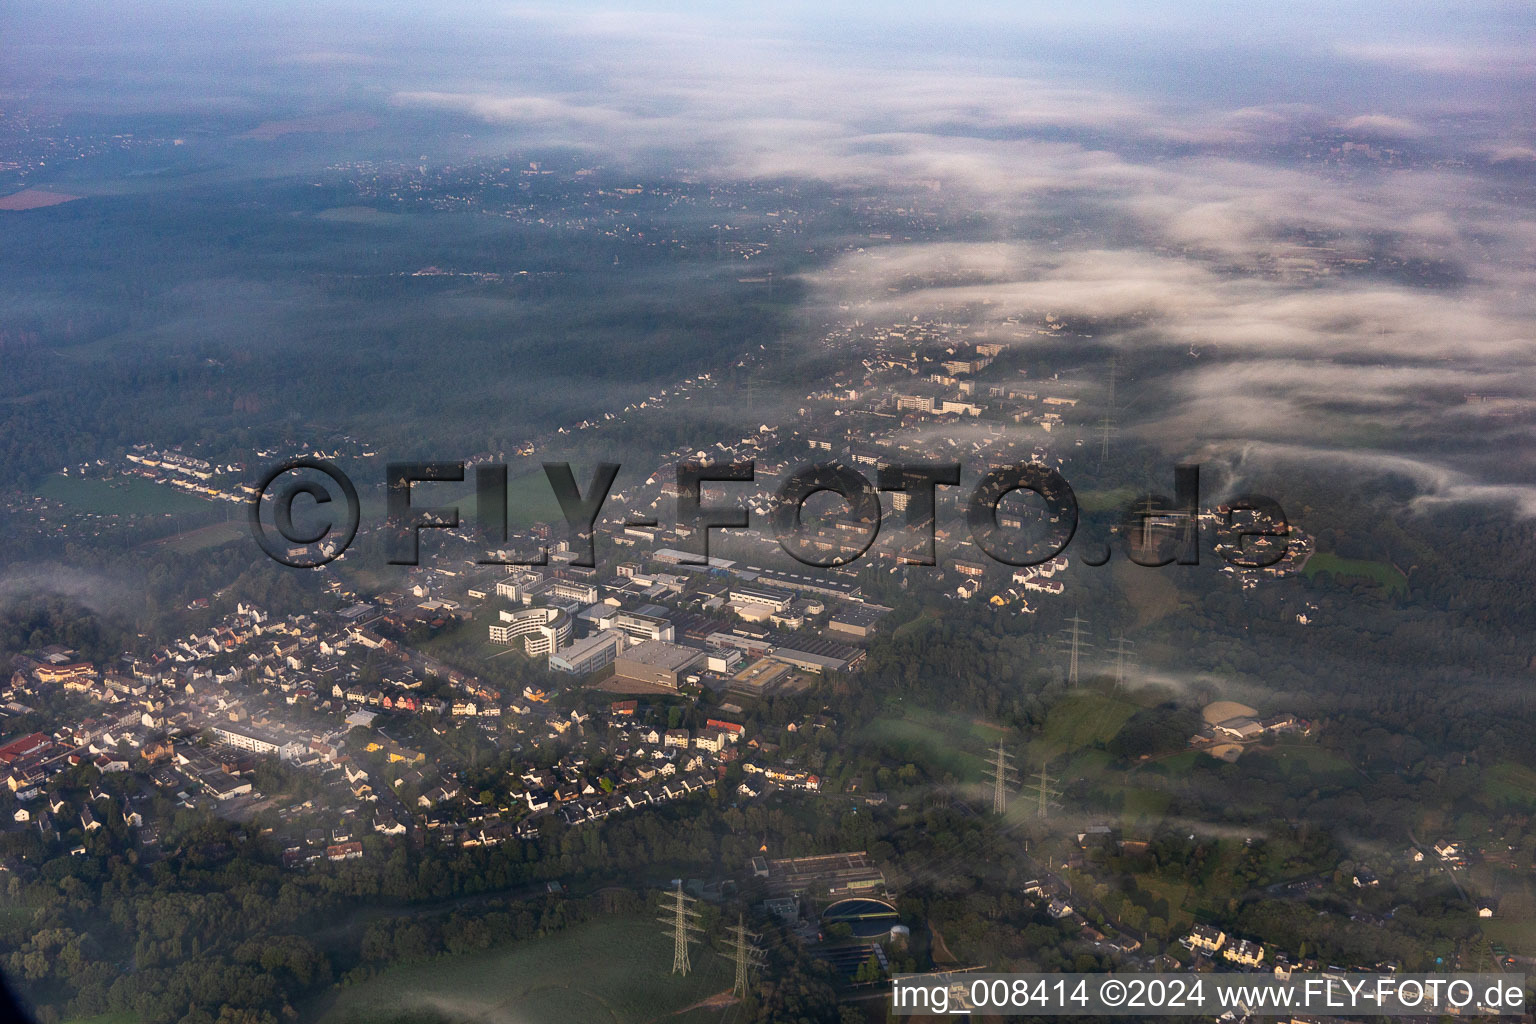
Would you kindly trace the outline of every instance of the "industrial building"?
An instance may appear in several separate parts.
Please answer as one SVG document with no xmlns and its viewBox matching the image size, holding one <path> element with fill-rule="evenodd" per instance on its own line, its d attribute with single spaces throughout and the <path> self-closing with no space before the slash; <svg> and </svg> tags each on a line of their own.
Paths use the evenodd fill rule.
<svg viewBox="0 0 1536 1024">
<path fill-rule="evenodd" d="M 678 688 L 681 675 L 703 656 L 704 652 L 663 641 L 646 641 L 624 651 L 614 661 L 616 675 L 673 689 Z"/>
<path fill-rule="evenodd" d="M 600 615 L 595 622 L 599 628 L 620 630 L 630 638 L 638 642 L 657 640 L 670 642 L 675 639 L 675 629 L 672 623 L 664 617 L 636 612 L 616 609 Z"/>
<path fill-rule="evenodd" d="M 814 856 L 778 859 L 752 858 L 753 875 L 763 880 L 769 895 L 776 896 L 808 895 L 814 898 L 844 898 L 852 896 L 871 896 L 885 893 L 886 878 L 863 850 Z"/>
<path fill-rule="evenodd" d="M 795 597 L 791 591 L 769 586 L 742 584 L 732 584 L 729 593 L 729 600 L 733 603 L 765 606 L 777 612 L 781 612 L 787 609 Z"/>
<path fill-rule="evenodd" d="M 594 672 L 613 663 L 625 646 L 626 638 L 624 633 L 615 629 L 605 629 L 549 656 L 548 664 L 550 669 L 575 674 L 585 674 Z"/>
</svg>

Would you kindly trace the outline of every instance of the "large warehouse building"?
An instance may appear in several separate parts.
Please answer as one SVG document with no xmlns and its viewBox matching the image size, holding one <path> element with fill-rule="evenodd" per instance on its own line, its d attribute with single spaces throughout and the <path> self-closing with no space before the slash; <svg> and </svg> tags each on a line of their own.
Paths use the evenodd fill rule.
<svg viewBox="0 0 1536 1024">
<path fill-rule="evenodd" d="M 672 689 L 677 689 L 681 677 L 689 667 L 702 658 L 702 651 L 663 641 L 646 641 L 624 651 L 614 660 L 615 675 Z"/>
</svg>

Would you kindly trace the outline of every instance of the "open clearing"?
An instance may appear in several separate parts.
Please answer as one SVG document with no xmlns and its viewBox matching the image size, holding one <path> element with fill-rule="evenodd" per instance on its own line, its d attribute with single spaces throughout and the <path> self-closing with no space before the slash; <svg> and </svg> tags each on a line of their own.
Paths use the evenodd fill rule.
<svg viewBox="0 0 1536 1024">
<path fill-rule="evenodd" d="M 695 972 L 685 977 L 671 975 L 671 946 L 658 938 L 657 927 L 648 918 L 626 917 L 588 923 L 539 940 L 515 944 L 482 953 L 439 957 L 423 963 L 390 968 L 367 982 L 335 992 L 320 1019 L 326 1024 L 382 1024 L 432 1011 L 451 1020 L 551 1024 L 639 1024 L 666 1019 L 731 987 L 730 966 L 701 945 L 692 950 Z"/>
<path fill-rule="evenodd" d="M 1511 762 L 1501 762 L 1488 771 L 1483 783 L 1483 792 L 1486 799 L 1493 807 L 1500 807 L 1509 805 L 1536 806 L 1536 771 Z"/>
<path fill-rule="evenodd" d="M 237 541 L 249 541 L 251 536 L 247 521 L 243 519 L 215 523 L 155 542 L 156 544 L 183 554 L 197 552 Z"/>
<path fill-rule="evenodd" d="M 1480 929 L 1489 942 L 1503 947 L 1517 955 L 1529 956 L 1536 955 L 1536 921 L 1511 918 L 1496 919 L 1479 921 Z"/>
<path fill-rule="evenodd" d="M 917 708 L 907 708 L 901 716 L 884 717 L 872 720 L 859 731 L 859 740 L 880 746 L 886 758 L 896 761 L 921 761 L 938 767 L 965 781 L 980 781 L 986 778 L 987 756 L 1001 738 L 1008 742 L 1006 731 L 969 717 L 949 715 Z"/>
<path fill-rule="evenodd" d="M 54 206 L 85 198 L 81 196 L 30 188 L 0 198 L 0 211 L 23 211 Z"/>
<path fill-rule="evenodd" d="M 1343 558 L 1330 553 L 1315 553 L 1309 557 L 1303 569 L 1303 574 L 1310 580 L 1319 573 L 1327 572 L 1337 579 L 1351 580 L 1357 579 L 1376 583 L 1390 596 L 1407 596 L 1409 588 L 1406 576 L 1395 567 L 1385 562 Z"/>
<path fill-rule="evenodd" d="M 1141 629 L 1178 610 L 1180 590 L 1168 574 L 1158 569 L 1137 565 L 1124 558 L 1118 558 L 1111 563 L 1112 578 L 1116 586 L 1136 611 L 1136 619 L 1132 626 L 1132 631 Z"/>
<path fill-rule="evenodd" d="M 1166 919 L 1175 931 L 1181 931 L 1193 924 L 1193 917 L 1185 907 L 1191 888 L 1188 884 L 1163 878 L 1149 874 L 1136 875 L 1137 884 L 1140 888 L 1167 902 L 1170 910 Z"/>
<path fill-rule="evenodd" d="M 1095 693 L 1069 697 L 1052 707 L 1047 716 L 1044 729 L 1045 743 L 1058 752 L 1069 752 L 1107 742 L 1114 736 L 1137 709 L 1134 704 Z"/>
<path fill-rule="evenodd" d="M 563 530 L 564 517 L 546 473 L 541 468 L 514 476 L 509 475 L 507 487 L 507 516 L 509 528 L 515 532 L 525 529 L 537 522 L 553 524 Z M 476 497 L 472 489 L 453 495 L 448 484 L 440 484 L 442 501 L 438 502 L 439 492 L 423 492 L 431 495 L 431 502 L 461 508 L 461 518 L 467 520 L 475 507 Z M 578 473 L 578 485 L 584 489 L 589 481 Z M 378 516 L 385 514 L 381 498 Z M 420 501 L 427 504 L 425 496 Z"/>
</svg>

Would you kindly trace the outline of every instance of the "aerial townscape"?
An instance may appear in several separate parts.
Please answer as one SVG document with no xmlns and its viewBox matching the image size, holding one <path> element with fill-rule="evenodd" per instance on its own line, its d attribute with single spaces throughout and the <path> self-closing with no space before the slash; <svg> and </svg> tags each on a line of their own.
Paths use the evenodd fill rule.
<svg viewBox="0 0 1536 1024">
<path fill-rule="evenodd" d="M 898 978 L 945 987 L 996 974 L 1304 978 L 1536 973 L 1536 656 L 1533 463 L 1536 188 L 1528 14 L 1495 4 L 1407 23 L 1381 3 L 1320 12 L 1305 33 L 1278 12 L 996 10 L 683 10 L 675 5 L 452 5 L 353 13 L 332 4 L 112 10 L 65 2 L 0 14 L 0 287 L 0 1015 L 46 1024 L 872 1024 L 895 1019 Z M 1354 1020 L 1232 1011 L 1189 1019 Z"/>
</svg>

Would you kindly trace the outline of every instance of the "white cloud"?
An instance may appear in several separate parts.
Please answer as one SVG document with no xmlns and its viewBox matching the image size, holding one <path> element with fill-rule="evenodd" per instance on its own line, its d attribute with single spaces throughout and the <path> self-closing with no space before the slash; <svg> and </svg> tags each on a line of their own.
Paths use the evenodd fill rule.
<svg viewBox="0 0 1536 1024">
<path fill-rule="evenodd" d="M 1422 138 L 1430 133 L 1423 125 L 1405 118 L 1382 114 L 1363 114 L 1344 120 L 1339 126 L 1343 131 L 1387 138 Z"/>
</svg>

